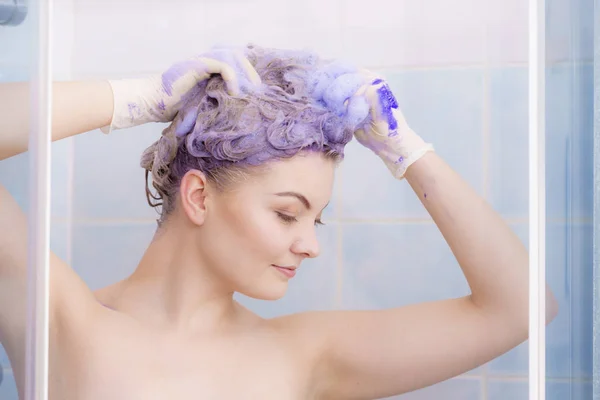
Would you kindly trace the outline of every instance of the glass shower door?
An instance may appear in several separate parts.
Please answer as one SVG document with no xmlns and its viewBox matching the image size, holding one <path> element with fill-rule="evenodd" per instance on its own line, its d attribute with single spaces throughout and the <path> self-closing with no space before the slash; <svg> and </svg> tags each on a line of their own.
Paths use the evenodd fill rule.
<svg viewBox="0 0 600 400">
<path fill-rule="evenodd" d="M 0 183 L 13 198 L 3 194 L 1 207 L 6 207 L 14 200 L 27 217 L 27 239 L 13 237 L 16 249 L 22 246 L 23 252 L 14 251 L 11 255 L 16 261 L 0 275 L 0 299 L 3 303 L 2 339 L 5 346 L 0 348 L 0 398 L 4 400 L 17 400 L 20 393 L 22 399 L 47 399 L 48 325 L 48 274 L 50 210 L 49 194 L 50 154 L 49 138 L 50 132 L 50 96 L 51 92 L 50 43 L 50 16 L 52 1 L 28 0 L 0 0 L 0 85 L 19 83 L 28 94 L 28 98 L 17 112 L 23 112 L 29 125 L 22 133 L 29 139 L 29 151 L 0 161 Z M 2 235 L 19 234 L 20 226 L 12 232 L 5 222 Z"/>
<path fill-rule="evenodd" d="M 21 2 L 18 8 L 13 0 L 0 0 L 0 84 L 11 82 L 31 81 L 33 60 L 34 32 L 34 24 L 29 14 L 31 5 Z M 29 167 L 27 153 L 0 162 L 0 182 L 10 193 L 22 209 L 26 210 L 28 206 L 28 179 Z M 10 361 L 6 350 L 0 344 L 0 399 L 17 400 L 17 391 L 16 376 L 24 376 L 24 366 L 17 366 L 13 355 L 14 366 Z M 14 306 L 25 316 L 27 292 L 23 290 L 21 298 L 14 300 Z M 1 284 L 7 281 L 5 277 L 0 277 Z M 26 355 L 22 354 L 18 358 L 22 358 Z"/>
<path fill-rule="evenodd" d="M 558 317 L 548 328 L 546 342 L 546 399 L 583 400 L 592 399 L 592 377 L 593 329 L 592 325 L 593 287 L 592 251 L 593 237 L 593 71 L 593 29 L 594 0 L 547 0 L 546 5 L 546 220 L 546 272 L 548 281 L 558 299 L 560 308 Z"/>
</svg>

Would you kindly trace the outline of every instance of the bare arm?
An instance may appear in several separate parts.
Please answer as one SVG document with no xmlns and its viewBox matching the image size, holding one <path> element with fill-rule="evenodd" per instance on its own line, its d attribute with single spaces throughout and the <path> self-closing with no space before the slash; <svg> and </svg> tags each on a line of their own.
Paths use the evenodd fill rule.
<svg viewBox="0 0 600 400">
<path fill-rule="evenodd" d="M 480 309 L 509 318 L 510 322 L 527 329 L 528 325 L 528 259 L 528 252 L 520 240 L 499 215 L 453 170 L 435 153 L 430 153 L 407 171 L 407 180 L 430 214 L 446 240 L 462 269 L 472 292 L 470 299 Z M 547 289 L 548 318 L 556 315 L 558 305 L 552 293 Z"/>
<path fill-rule="evenodd" d="M 427 303 L 380 311 L 350 311 L 312 314 L 313 335 L 326 337 L 318 385 L 328 398 L 369 399 L 395 395 L 431 385 L 470 370 L 504 353 L 528 338 L 528 254 L 524 246 L 497 213 L 435 153 L 428 153 L 407 170 L 406 178 L 433 218 L 455 255 L 473 292 L 467 297 Z M 557 303 L 550 291 L 547 291 L 547 323 L 557 314 Z"/>
<path fill-rule="evenodd" d="M 61 82 L 53 84 L 52 123 L 52 141 L 58 140 L 105 126 L 110 123 L 113 110 L 113 97 L 110 85 L 107 81 L 90 82 Z M 30 91 L 28 83 L 8 83 L 0 85 L 0 137 L 0 160 L 25 152 L 28 146 L 30 111 Z"/>
<path fill-rule="evenodd" d="M 113 105 L 112 91 L 108 82 L 67 82 L 53 84 L 52 141 L 58 140 L 104 126 L 110 123 Z M 6 189 L 0 186 L 0 244 L 0 279 L 3 283 L 10 282 L 19 282 L 14 287 L 24 285 L 26 265 L 26 217 Z M 0 155 L 1 160 L 27 151 L 30 117 L 30 96 L 28 83 L 0 84 Z M 1 295 L 4 301 L 0 302 L 0 313 L 5 314 L 11 310 L 2 310 L 3 304 L 7 306 L 11 301 L 11 295 L 18 295 L 8 286 L 3 288 Z M 72 271 L 64 266 L 52 267 L 52 279 L 64 275 L 71 275 Z M 52 263 L 60 261 L 52 253 L 51 257 Z"/>
<path fill-rule="evenodd" d="M 11 361 L 19 387 L 22 389 L 24 383 L 23 370 L 24 372 L 26 309 L 27 229 L 27 217 L 7 190 L 0 185 L 0 340 L 6 349 Z M 94 129 L 109 124 L 112 113 L 112 94 L 110 86 L 107 82 L 71 82 L 53 84 L 53 122 L 52 139 L 57 140 Z M 95 302 L 92 292 L 67 264 L 51 252 L 50 257 L 50 324 L 53 331 L 64 319 L 56 316 L 69 316 L 69 321 L 77 322 L 77 318 L 88 315 L 86 309 Z M 30 107 L 29 85 L 25 83 L 0 84 L 0 159 L 5 159 L 26 151 L 28 146 Z"/>
</svg>

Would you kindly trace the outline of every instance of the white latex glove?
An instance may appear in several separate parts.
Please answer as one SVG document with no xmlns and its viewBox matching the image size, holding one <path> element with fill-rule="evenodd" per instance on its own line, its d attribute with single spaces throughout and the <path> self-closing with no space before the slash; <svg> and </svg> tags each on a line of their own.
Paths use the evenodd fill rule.
<svg viewBox="0 0 600 400">
<path fill-rule="evenodd" d="M 395 178 L 402 180 L 408 167 L 429 151 L 434 151 L 433 146 L 426 142 L 409 127 L 397 104 L 396 100 L 387 84 L 382 80 L 371 75 L 371 83 L 362 87 L 354 96 L 364 97 L 369 105 L 370 116 L 364 126 L 355 131 L 355 137 L 361 144 L 370 149 L 382 159 Z"/>
<path fill-rule="evenodd" d="M 151 122 L 167 122 L 172 121 L 177 112 L 179 104 L 186 94 L 199 83 L 207 79 L 213 74 L 220 74 L 226 83 L 228 92 L 232 96 L 239 95 L 243 85 L 259 85 L 261 81 L 258 74 L 240 50 L 218 49 L 204 55 L 191 58 L 175 64 L 162 74 L 152 75 L 146 78 L 135 79 L 113 80 L 109 81 L 113 91 L 114 101 L 114 109 L 111 125 L 100 129 L 107 134 L 113 130 L 127 128 Z"/>
</svg>

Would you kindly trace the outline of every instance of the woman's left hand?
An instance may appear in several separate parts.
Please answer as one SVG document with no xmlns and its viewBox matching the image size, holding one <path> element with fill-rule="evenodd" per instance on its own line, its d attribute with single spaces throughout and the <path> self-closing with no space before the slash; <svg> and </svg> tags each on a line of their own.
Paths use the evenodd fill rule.
<svg viewBox="0 0 600 400">
<path fill-rule="evenodd" d="M 388 168 L 397 179 L 402 179 L 408 167 L 429 151 L 433 151 L 433 146 L 427 143 L 410 128 L 398 106 L 396 99 L 385 81 L 367 72 L 363 72 L 369 77 L 369 84 L 361 87 L 354 97 L 363 97 L 369 105 L 370 115 L 365 124 L 355 131 L 355 137 L 361 144 L 370 149 L 383 160 Z"/>
</svg>

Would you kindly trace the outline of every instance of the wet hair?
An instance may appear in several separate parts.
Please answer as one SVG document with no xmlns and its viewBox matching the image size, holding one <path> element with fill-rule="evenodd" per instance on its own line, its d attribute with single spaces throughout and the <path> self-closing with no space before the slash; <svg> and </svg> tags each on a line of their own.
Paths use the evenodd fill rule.
<svg viewBox="0 0 600 400">
<path fill-rule="evenodd" d="M 195 169 L 203 172 L 211 183 L 223 190 L 246 176 L 254 169 L 259 169 L 272 161 L 289 158 L 301 152 L 318 152 L 335 161 L 342 160 L 344 147 L 353 138 L 353 133 L 368 115 L 367 103 L 350 98 L 365 81 L 354 67 L 335 61 L 322 60 L 312 52 L 269 49 L 249 45 L 242 50 L 261 78 L 262 84 L 257 88 L 240 81 L 241 93 L 235 96 L 229 95 L 221 75 L 214 75 L 199 84 L 183 97 L 174 121 L 162 132 L 161 138 L 144 151 L 140 164 L 146 171 L 146 194 L 149 205 L 160 210 L 159 227 L 174 209 L 181 178 L 190 170 Z M 150 174 L 156 194 L 152 193 L 147 182 Z"/>
</svg>

